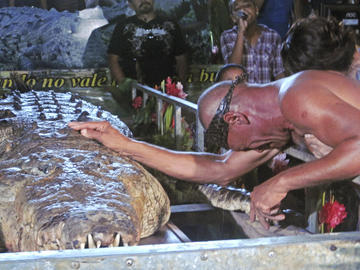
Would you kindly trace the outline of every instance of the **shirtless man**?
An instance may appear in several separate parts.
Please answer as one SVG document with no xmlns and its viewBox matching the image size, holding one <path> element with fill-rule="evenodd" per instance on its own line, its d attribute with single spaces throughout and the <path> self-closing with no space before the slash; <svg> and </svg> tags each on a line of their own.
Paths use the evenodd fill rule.
<svg viewBox="0 0 360 270">
<path fill-rule="evenodd" d="M 352 178 L 360 174 L 360 92 L 360 83 L 347 76 L 356 52 L 354 39 L 351 33 L 336 22 L 321 18 L 307 18 L 296 23 L 288 33 L 282 52 L 287 69 L 293 75 L 265 85 L 240 83 L 231 88 L 231 83 L 227 81 L 216 84 L 203 93 L 199 100 L 199 115 L 205 129 L 207 141 L 212 141 L 222 147 L 233 150 L 221 156 L 201 153 L 176 153 L 127 138 L 123 136 L 106 122 L 94 123 L 70 123 L 69 126 L 80 131 L 85 136 L 96 139 L 115 150 L 128 155 L 143 163 L 179 178 L 201 183 L 213 182 L 222 185 L 230 183 L 233 178 L 257 166 L 277 153 L 277 149 L 281 149 L 290 143 L 303 144 L 305 134 L 312 134 L 322 142 L 332 147 L 332 151 L 320 159 L 293 167 L 278 174 L 254 188 L 251 194 L 251 220 L 258 218 L 264 227 L 268 228 L 268 220 L 281 220 L 285 216 L 279 212 L 280 203 L 289 191 L 339 180 Z"/>
</svg>

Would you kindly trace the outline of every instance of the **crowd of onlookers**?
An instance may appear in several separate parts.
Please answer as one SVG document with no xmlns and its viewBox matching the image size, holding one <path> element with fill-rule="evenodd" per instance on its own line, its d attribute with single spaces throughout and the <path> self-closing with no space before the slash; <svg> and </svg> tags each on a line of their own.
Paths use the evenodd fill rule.
<svg viewBox="0 0 360 270">
<path fill-rule="evenodd" d="M 286 76 L 280 53 L 281 47 L 287 31 L 294 20 L 298 17 L 302 10 L 308 10 L 302 13 L 308 13 L 312 6 L 304 3 L 315 3 L 320 1 L 276 0 L 207 0 L 208 14 L 213 43 L 217 48 L 218 60 L 212 64 L 226 64 L 230 63 L 241 64 L 246 70 L 248 74 L 248 81 L 252 83 L 266 83 Z M 152 85 L 157 84 L 168 76 L 175 76 L 183 82 L 186 77 L 187 61 L 190 53 L 177 21 L 160 15 L 155 9 L 155 0 L 127 0 L 129 7 L 133 9 L 136 15 L 128 19 L 119 21 L 112 37 L 108 51 L 110 69 L 115 80 L 120 83 L 127 77 Z M 119 0 L 0 0 L 0 7 L 11 7 L 32 6 L 49 10 L 53 8 L 59 11 L 67 10 L 71 12 L 99 5 L 113 5 Z"/>
</svg>

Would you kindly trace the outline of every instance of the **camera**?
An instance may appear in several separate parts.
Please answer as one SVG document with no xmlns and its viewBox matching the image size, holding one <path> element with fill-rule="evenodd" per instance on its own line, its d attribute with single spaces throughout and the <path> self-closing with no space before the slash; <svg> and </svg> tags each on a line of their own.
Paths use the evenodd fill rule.
<svg viewBox="0 0 360 270">
<path fill-rule="evenodd" d="M 240 19 L 246 20 L 248 16 L 246 13 L 241 10 L 237 11 L 236 10 L 235 14 L 237 18 L 242 18 Z"/>
</svg>

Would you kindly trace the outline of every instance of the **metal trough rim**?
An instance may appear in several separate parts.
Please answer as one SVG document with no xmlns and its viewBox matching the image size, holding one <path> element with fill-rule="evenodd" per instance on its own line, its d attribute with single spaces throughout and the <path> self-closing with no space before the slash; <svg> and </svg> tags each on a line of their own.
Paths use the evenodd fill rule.
<svg viewBox="0 0 360 270">
<path fill-rule="evenodd" d="M 224 269 L 231 267 L 231 269 L 351 269 L 360 269 L 360 232 L 343 232 L 327 234 L 317 234 L 305 236 L 293 236 L 271 237 L 252 239 L 228 240 L 171 244 L 162 244 L 126 247 L 74 250 L 6 253 L 0 254 L 0 269 L 35 269 L 79 269 L 83 267 L 93 269 L 117 269 L 127 267 L 131 269 Z"/>
<path fill-rule="evenodd" d="M 81 258 L 99 256 L 128 255 L 142 255 L 152 253 L 160 253 L 189 252 L 203 250 L 211 250 L 230 249 L 234 248 L 238 249 L 258 247 L 270 247 L 274 249 L 278 246 L 291 244 L 295 245 L 299 244 L 324 243 L 330 244 L 339 241 L 358 244 L 360 249 L 360 232 L 342 232 L 340 233 L 335 233 L 317 234 L 301 236 L 293 236 L 267 237 L 251 239 L 241 239 L 208 241 L 184 243 L 156 244 L 152 245 L 133 246 L 112 248 L 100 248 L 77 250 L 79 249 L 69 250 L 50 250 L 44 251 L 22 252 L 4 253 L 0 254 L 0 262 L 19 260 L 33 260 L 51 258 Z"/>
</svg>

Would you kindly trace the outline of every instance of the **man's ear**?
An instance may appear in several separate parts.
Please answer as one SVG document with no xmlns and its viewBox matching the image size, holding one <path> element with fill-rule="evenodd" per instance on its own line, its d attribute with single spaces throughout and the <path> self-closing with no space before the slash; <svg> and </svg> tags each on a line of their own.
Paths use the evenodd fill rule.
<svg viewBox="0 0 360 270">
<path fill-rule="evenodd" d="M 228 111 L 223 117 L 225 122 L 226 122 L 230 125 L 238 124 L 243 125 L 249 125 L 250 123 L 250 122 L 245 114 L 241 113 L 242 112 L 238 112 Z"/>
</svg>

